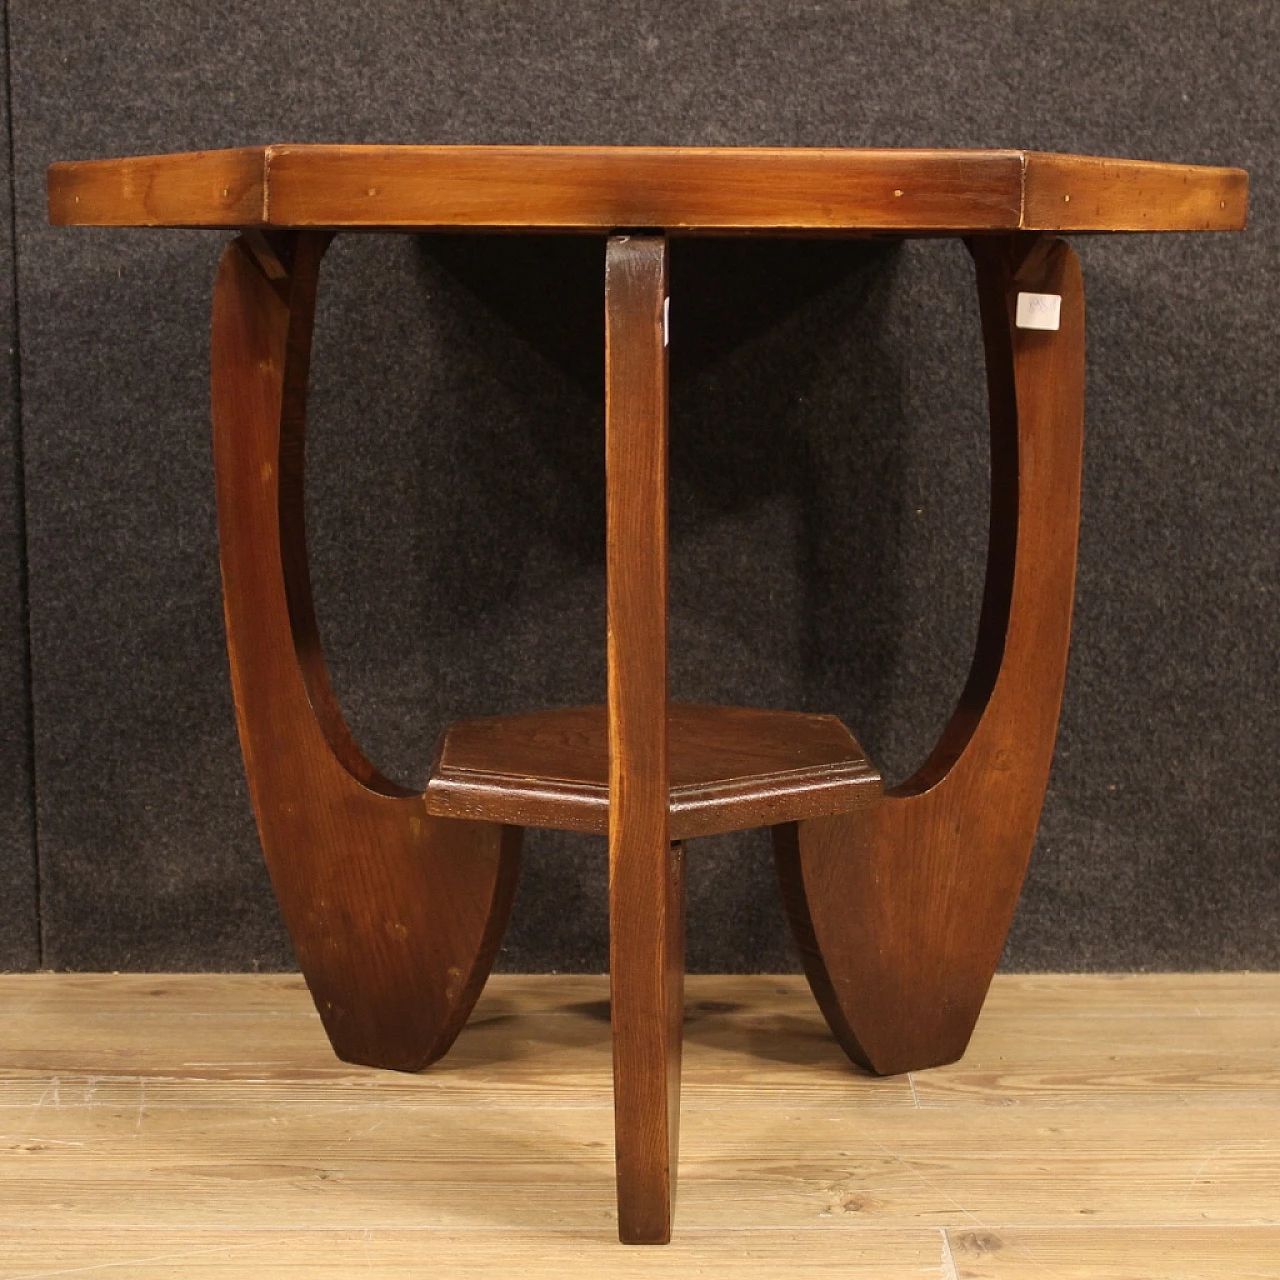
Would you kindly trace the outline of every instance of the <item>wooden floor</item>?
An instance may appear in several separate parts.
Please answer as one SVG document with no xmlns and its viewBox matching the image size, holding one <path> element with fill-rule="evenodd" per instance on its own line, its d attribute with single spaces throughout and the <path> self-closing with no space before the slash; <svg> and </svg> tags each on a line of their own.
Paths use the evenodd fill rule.
<svg viewBox="0 0 1280 1280">
<path fill-rule="evenodd" d="M 1275 1280 L 1280 1276 L 1280 975 L 998 978 L 967 1059 L 953 1067 L 878 1081 L 856 1072 L 831 1042 L 800 978 L 691 977 L 676 1240 L 668 1248 L 626 1249 L 615 1241 L 606 980 L 580 977 L 496 977 L 450 1056 L 420 1077 L 347 1067 L 332 1058 L 300 979 L 284 976 L 0 976 L 0 1276 L 218 1280 L 293 1277 L 684 1277 L 992 1280 L 1112 1278 Z"/>
</svg>

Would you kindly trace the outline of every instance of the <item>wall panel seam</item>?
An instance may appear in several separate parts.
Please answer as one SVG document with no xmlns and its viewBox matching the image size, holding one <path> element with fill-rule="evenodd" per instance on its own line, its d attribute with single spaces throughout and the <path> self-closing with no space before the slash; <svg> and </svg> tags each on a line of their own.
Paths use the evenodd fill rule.
<svg viewBox="0 0 1280 1280">
<path fill-rule="evenodd" d="M 26 477 L 23 420 L 18 253 L 16 152 L 12 75 L 12 30 L 9 0 L 3 0 L 4 47 L 5 51 L 4 84 L 8 170 L 9 228 L 11 240 L 10 289 L 11 346 L 8 355 L 11 377 L 11 407 L 13 419 L 13 473 L 15 500 L 15 531 L 18 563 L 19 621 L 22 648 L 21 663 L 23 729 L 25 733 L 28 825 L 36 920 L 37 968 L 45 968 L 45 938 L 36 800 L 36 773 L 27 525 Z"/>
</svg>

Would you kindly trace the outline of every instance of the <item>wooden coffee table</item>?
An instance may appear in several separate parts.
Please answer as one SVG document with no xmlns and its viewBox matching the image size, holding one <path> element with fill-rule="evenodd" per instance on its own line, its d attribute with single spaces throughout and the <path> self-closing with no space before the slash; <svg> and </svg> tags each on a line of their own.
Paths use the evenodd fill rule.
<svg viewBox="0 0 1280 1280">
<path fill-rule="evenodd" d="M 466 1020 L 497 953 L 513 897 L 524 826 L 608 833 L 615 1109 L 620 1239 L 638 1243 L 669 1240 L 675 1187 L 682 1013 L 684 838 L 766 825 L 773 830 L 782 893 L 814 994 L 836 1037 L 855 1063 L 882 1074 L 948 1063 L 963 1054 L 1003 947 L 1032 846 L 1052 756 L 1068 649 L 1078 531 L 1084 372 L 1084 312 L 1080 267 L 1060 232 L 1241 230 L 1246 220 L 1247 174 L 1234 170 L 1014 151 L 938 151 L 277 145 L 211 152 L 53 164 L 49 172 L 49 214 L 54 224 L 226 228 L 239 233 L 223 253 L 213 300 L 212 397 L 221 556 L 230 662 L 246 769 L 268 868 L 298 960 L 336 1053 L 352 1062 L 416 1071 L 445 1053 Z M 975 260 L 992 421 L 990 546 L 976 656 L 957 710 L 921 771 L 890 792 L 847 729 L 835 717 L 669 703 L 667 681 L 667 239 L 683 235 L 958 236 Z M 304 440 L 310 342 L 321 259 L 337 231 L 554 230 L 606 236 L 605 295 L 608 704 L 460 722 L 447 728 L 424 795 L 382 778 L 353 741 L 329 684 L 312 605 L 304 531 Z"/>
</svg>

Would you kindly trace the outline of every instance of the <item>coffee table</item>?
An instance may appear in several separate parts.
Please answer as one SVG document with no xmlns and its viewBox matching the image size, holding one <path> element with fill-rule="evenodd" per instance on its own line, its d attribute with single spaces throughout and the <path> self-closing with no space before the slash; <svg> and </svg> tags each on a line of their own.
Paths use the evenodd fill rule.
<svg viewBox="0 0 1280 1280">
<path fill-rule="evenodd" d="M 669 1240 L 676 1182 L 683 977 L 683 840 L 753 826 L 771 826 L 783 898 L 815 997 L 841 1046 L 860 1066 L 885 1075 L 947 1063 L 964 1054 L 1007 935 L 1037 827 L 1056 735 L 1067 658 L 1079 517 L 1085 333 L 1081 268 L 1061 233 L 1241 230 L 1249 179 L 1239 170 L 1018 151 L 274 145 L 184 154 L 56 163 L 49 170 L 49 213 L 54 224 L 222 228 L 238 233 L 223 253 L 213 299 L 212 394 L 218 514 L 228 645 L 245 764 L 267 866 L 296 955 L 336 1054 L 349 1061 L 412 1072 L 442 1056 L 465 1023 L 497 954 L 513 896 L 525 826 L 607 833 L 619 1238 L 627 1243 Z M 989 559 L 975 658 L 958 707 L 925 765 L 890 791 L 847 729 L 833 716 L 670 703 L 667 685 L 667 262 L 670 236 L 957 236 L 973 257 L 986 355 L 992 433 Z M 330 687 L 311 600 L 304 525 L 305 414 L 312 326 L 321 259 L 338 231 L 568 231 L 604 237 L 608 704 L 458 722 L 446 729 L 424 794 L 384 779 L 355 744 Z"/>
</svg>

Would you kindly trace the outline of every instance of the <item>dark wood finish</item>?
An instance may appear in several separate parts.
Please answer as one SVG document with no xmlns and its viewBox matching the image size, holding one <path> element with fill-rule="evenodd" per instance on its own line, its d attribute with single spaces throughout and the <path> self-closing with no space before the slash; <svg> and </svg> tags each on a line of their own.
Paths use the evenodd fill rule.
<svg viewBox="0 0 1280 1280">
<path fill-rule="evenodd" d="M 918 773 L 871 809 L 775 829 L 775 844 L 784 898 L 816 997 L 838 1039 L 853 1059 L 879 1073 L 895 1073 L 953 1061 L 963 1054 L 1001 953 L 1030 856 L 1051 761 L 1065 674 L 1073 596 L 1079 511 L 1084 381 L 1084 303 L 1078 260 L 1066 243 L 1045 237 L 973 241 L 986 352 L 992 427 L 992 506 L 987 579 L 974 664 L 958 708 L 931 756 Z M 1013 321 L 1019 290 L 1062 296 L 1061 329 L 1055 332 L 1017 329 Z"/>
<path fill-rule="evenodd" d="M 837 717 L 731 707 L 673 704 L 668 707 L 669 836 L 681 840 L 843 812 L 875 802 L 881 794 L 880 775 Z M 598 705 L 456 722 L 446 730 L 427 789 L 428 810 L 437 815 L 604 834 L 609 830 L 609 773 L 606 707 Z"/>
<path fill-rule="evenodd" d="M 57 224 L 321 228 L 554 228 L 602 232 L 628 227 L 709 233 L 866 232 L 946 234 L 1024 230 L 1228 230 L 1245 225 L 1248 179 L 1244 171 L 1017 151 L 608 147 L 340 146 L 285 144 L 226 151 L 54 163 L 48 172 L 49 218 Z"/>
<path fill-rule="evenodd" d="M 670 1237 L 677 1168 L 683 972 L 683 886 L 681 853 L 670 841 L 667 709 L 667 358 L 664 317 L 667 288 L 667 242 L 662 236 L 610 237 L 606 252 L 605 307 L 606 423 L 610 949 L 619 1233 L 625 1243 L 665 1243 Z"/>
<path fill-rule="evenodd" d="M 347 1061 L 416 1071 L 445 1052 L 466 1020 L 496 955 L 514 892 L 521 832 L 492 823 L 458 821 L 429 815 L 423 798 L 386 781 L 358 751 L 329 686 L 312 607 L 304 533 L 303 470 L 306 392 L 315 291 L 327 235 L 306 232 L 273 243 L 270 257 L 289 274 L 271 280 L 248 248 L 237 240 L 223 254 L 215 291 L 212 342 L 212 397 L 221 558 L 231 673 L 248 780 L 268 868 L 298 960 L 335 1050 Z"/>
<path fill-rule="evenodd" d="M 619 1229 L 622 1241 L 657 1244 L 670 1238 L 677 1170 L 683 982 L 685 837 L 771 824 L 784 900 L 817 1001 L 848 1054 L 881 1074 L 950 1062 L 964 1051 L 1000 955 L 1029 858 L 1051 760 L 1066 663 L 1078 531 L 1085 320 L 1079 266 L 1071 250 L 1043 230 L 1238 230 L 1246 222 L 1248 177 L 1237 170 L 1025 152 L 651 148 L 271 146 L 219 152 L 56 164 L 49 169 L 49 218 L 59 224 L 236 227 L 244 233 L 223 255 L 214 301 L 213 406 L 220 537 L 231 672 L 248 779 L 269 870 L 299 962 L 336 1051 L 349 1061 L 416 1070 L 447 1050 L 483 986 L 509 913 L 525 824 L 609 833 L 611 977 Z M 855 740 L 835 717 L 668 704 L 666 234 L 967 234 L 977 269 L 992 418 L 992 510 L 986 589 L 973 668 L 956 712 L 922 770 L 887 795 Z M 340 228 L 558 229 L 611 234 L 605 251 L 608 705 L 456 723 L 447 731 L 425 796 L 411 793 L 381 777 L 355 745 L 330 688 L 311 603 L 303 517 L 305 403 L 315 289 L 328 236 Z M 1019 291 L 1060 295 L 1059 331 L 1018 330 L 1014 319 Z"/>
</svg>

